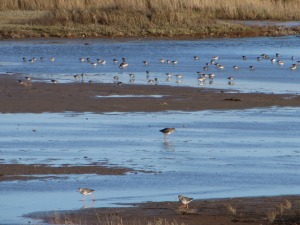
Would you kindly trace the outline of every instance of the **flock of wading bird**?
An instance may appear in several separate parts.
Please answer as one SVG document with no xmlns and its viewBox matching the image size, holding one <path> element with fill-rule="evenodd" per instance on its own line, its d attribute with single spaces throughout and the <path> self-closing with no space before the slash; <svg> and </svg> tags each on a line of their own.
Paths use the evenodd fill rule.
<svg viewBox="0 0 300 225">
<path fill-rule="evenodd" d="M 210 60 L 203 65 L 202 70 L 197 72 L 197 80 L 199 86 L 205 85 L 208 80 L 211 85 L 216 77 L 216 73 L 209 73 L 212 67 L 217 68 L 217 70 L 223 71 L 226 68 L 219 61 L 219 56 L 213 56 Z M 280 66 L 284 66 L 284 61 L 280 57 L 279 53 L 277 53 L 272 57 L 266 54 L 262 54 L 255 59 L 258 61 L 265 60 L 269 60 L 273 64 L 277 64 Z M 97 59 L 93 61 L 89 58 L 83 58 L 79 58 L 79 63 L 89 63 L 92 67 L 96 67 L 99 65 L 105 65 L 107 61 L 104 59 Z M 118 68 L 123 71 L 129 67 L 129 64 L 126 60 L 126 58 L 122 58 L 120 63 L 118 59 L 112 59 L 113 64 L 118 65 Z M 77 81 L 92 83 L 95 83 L 95 81 L 87 79 L 88 75 L 84 73 L 73 75 L 74 80 Z M 149 69 L 145 71 L 147 85 L 148 84 L 152 84 L 157 85 L 161 77 L 156 76 L 150 80 L 150 74 Z M 32 78 L 28 76 L 22 80 L 18 80 L 20 84 L 29 88 L 31 87 Z M 28 60 L 23 56 L 23 62 L 28 62 L 32 64 L 39 62 L 45 61 L 45 57 L 41 57 L 39 60 L 35 57 Z M 295 57 L 291 56 L 292 63 L 289 68 L 292 71 L 296 70 L 300 64 L 300 61 L 295 61 Z M 179 62 L 176 60 L 170 60 L 161 58 L 158 63 L 164 64 L 168 64 L 177 65 Z M 114 75 L 112 82 L 113 82 L 119 85 L 123 84 L 118 75 Z M 128 73 L 129 77 L 129 83 L 134 83 L 136 77 L 134 73 Z M 181 74 L 175 74 L 176 79 L 176 83 L 181 83 L 184 76 Z M 230 75 L 228 77 L 228 85 L 234 85 L 234 76 Z M 171 81 L 173 75 L 168 72 L 164 73 L 167 81 Z M 237 65 L 233 65 L 232 70 L 237 71 L 241 68 Z M 253 65 L 249 65 L 249 71 L 255 71 L 256 67 Z M 54 84 L 58 84 L 60 80 L 53 79 L 49 80 Z M 141 62 L 146 66 L 150 65 L 149 61 L 146 60 Z M 194 56 L 192 60 L 200 60 L 200 56 Z M 49 62 L 55 62 L 55 58 L 53 57 L 49 58 Z M 241 56 L 241 60 L 246 60 L 249 58 L 246 56 Z"/>
</svg>

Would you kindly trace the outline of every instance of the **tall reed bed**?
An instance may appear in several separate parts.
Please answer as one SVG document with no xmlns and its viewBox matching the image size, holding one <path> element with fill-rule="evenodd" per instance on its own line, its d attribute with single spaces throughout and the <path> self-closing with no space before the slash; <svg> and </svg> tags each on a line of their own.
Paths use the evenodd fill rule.
<svg viewBox="0 0 300 225">
<path fill-rule="evenodd" d="M 165 13 L 176 12 L 182 12 L 185 16 L 189 16 L 189 12 L 193 11 L 201 13 L 201 16 L 224 19 L 261 19 L 284 20 L 291 20 L 300 19 L 300 0 L 187 0 L 189 1 L 183 0 L 50 0 L 46 1 L 36 0 L 0 0 L 0 10 L 28 10 L 51 11 L 65 11 L 69 13 L 77 10 L 84 11 L 97 10 L 106 11 L 110 11 L 114 10 L 123 11 L 138 12 L 144 14 L 158 12 L 162 15 Z"/>
<path fill-rule="evenodd" d="M 0 10 L 51 10 L 60 9 L 64 10 L 83 9 L 90 9 L 94 8 L 105 9 L 112 9 L 116 8 L 123 9 L 130 8 L 134 7 L 134 10 L 141 8 L 146 8 L 147 0 L 50 0 L 46 1 L 36 0 L 1 0 L 0 5 Z"/>
<path fill-rule="evenodd" d="M 242 36 L 273 35 L 287 35 L 286 31 L 271 30 L 265 31 L 261 28 L 254 29 L 235 24 L 222 21 L 226 19 L 243 20 L 259 19 L 264 20 L 300 20 L 300 0 L 49 0 L 45 1 L 39 0 L 0 0 L 0 37 L 26 37 L 31 35 L 38 36 L 57 36 L 61 37 L 90 36 L 146 36 L 150 35 L 161 36 L 200 35 L 204 37 Z M 300 32 L 291 30 L 291 34 Z"/>
</svg>

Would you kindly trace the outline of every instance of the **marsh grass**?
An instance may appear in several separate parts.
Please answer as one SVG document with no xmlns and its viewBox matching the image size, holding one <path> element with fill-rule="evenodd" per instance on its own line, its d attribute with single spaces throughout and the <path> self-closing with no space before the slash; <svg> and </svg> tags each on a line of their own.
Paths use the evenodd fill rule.
<svg viewBox="0 0 300 225">
<path fill-rule="evenodd" d="M 48 12 L 46 11 L 28 11 L 16 10 L 14 11 L 0 11 L 0 24 L 21 24 L 25 21 L 28 21 L 40 18 L 45 16 Z"/>
<path fill-rule="evenodd" d="M 225 19 L 261 19 L 284 20 L 291 20 L 300 19 L 300 1 L 296 0 L 222 0 L 224 1 L 216 0 L 143 0 L 51 0 L 47 1 L 27 0 L 1 0 L 0 5 L 0 10 L 23 10 L 46 11 L 58 11 L 71 13 L 75 10 L 89 11 L 94 10 L 109 11 L 120 10 L 125 12 L 128 11 L 149 15 L 161 11 L 165 13 L 179 11 L 183 11 L 184 17 L 188 17 L 191 11 L 201 13 L 202 17 L 218 18 Z"/>
<path fill-rule="evenodd" d="M 160 218 L 153 221 L 148 221 L 147 225 L 185 225 L 184 223 L 180 223 L 180 224 L 176 221 L 170 222 L 164 219 Z"/>
<path fill-rule="evenodd" d="M 290 201 L 286 199 L 284 201 L 275 207 L 275 210 L 270 210 L 266 212 L 267 219 L 269 223 L 273 223 L 276 219 L 276 218 L 280 217 L 284 225 L 283 217 L 283 213 L 284 214 L 286 210 L 290 210 L 292 209 L 292 205 Z"/>
<path fill-rule="evenodd" d="M 93 224 L 98 225 L 96 224 L 103 225 L 139 225 L 143 224 L 148 225 L 185 225 L 185 223 L 179 223 L 175 220 L 171 222 L 165 219 L 161 218 L 159 218 L 151 220 L 145 221 L 147 222 L 136 220 L 137 221 L 124 222 L 122 218 L 118 215 L 117 214 L 107 215 L 106 218 L 102 218 L 98 215 L 95 215 L 95 220 L 89 221 L 84 219 L 79 216 L 72 216 L 72 217 L 65 215 L 61 215 L 55 214 L 48 220 L 46 221 L 50 224 L 55 224 L 76 225 L 88 225 L 92 223 Z"/>
<path fill-rule="evenodd" d="M 188 1 L 184 0 L 51 0 L 47 1 L 27 0 L 0 0 L 0 37 L 28 37 L 31 33 L 35 36 L 50 36 L 69 37 L 88 36 L 92 37 L 103 36 L 166 36 L 171 37 L 185 35 L 197 35 L 201 37 L 254 36 L 263 32 L 260 28 L 251 28 L 236 24 L 223 22 L 219 20 L 231 19 L 238 20 L 250 20 L 254 19 L 265 20 L 300 20 L 300 1 L 296 0 L 191 0 Z M 23 27 L 20 31 L 18 25 L 29 26 L 26 30 Z M 276 31 L 278 35 L 282 34 Z M 43 26 L 47 28 L 40 28 Z"/>
<path fill-rule="evenodd" d="M 237 210 L 236 207 L 235 207 L 232 205 L 228 203 L 224 204 L 229 213 L 233 214 L 231 215 L 236 215 L 237 214 Z"/>
<path fill-rule="evenodd" d="M 273 223 L 275 220 L 277 216 L 277 212 L 275 211 L 269 210 L 271 211 L 269 211 L 266 213 L 267 219 L 269 223 Z"/>
<path fill-rule="evenodd" d="M 50 218 L 48 222 L 50 223 L 48 224 L 63 224 L 68 225 L 83 224 L 87 224 L 82 219 L 78 217 L 79 218 L 75 217 L 77 218 L 71 218 L 67 216 L 55 214 L 54 216 Z"/>
</svg>

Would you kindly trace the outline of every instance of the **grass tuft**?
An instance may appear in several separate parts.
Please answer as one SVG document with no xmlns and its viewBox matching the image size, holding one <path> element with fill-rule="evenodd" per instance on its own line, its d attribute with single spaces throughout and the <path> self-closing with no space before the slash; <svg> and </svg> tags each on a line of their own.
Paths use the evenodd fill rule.
<svg viewBox="0 0 300 225">
<path fill-rule="evenodd" d="M 285 198 L 284 202 L 280 203 L 277 207 L 276 205 L 276 210 L 271 210 L 266 213 L 267 219 L 270 223 L 273 223 L 277 217 L 280 217 L 283 222 L 283 218 L 282 217 L 284 213 L 286 210 L 290 210 L 292 209 L 292 205 L 290 201 L 286 199 Z"/>
<path fill-rule="evenodd" d="M 277 211 L 268 211 L 266 214 L 268 222 L 271 223 L 273 223 L 275 220 L 277 216 Z"/>
<path fill-rule="evenodd" d="M 229 213 L 233 214 L 234 215 L 238 214 L 237 213 L 237 211 L 236 207 L 232 206 L 232 205 L 228 203 L 226 204 L 225 205 L 225 206 Z"/>
</svg>

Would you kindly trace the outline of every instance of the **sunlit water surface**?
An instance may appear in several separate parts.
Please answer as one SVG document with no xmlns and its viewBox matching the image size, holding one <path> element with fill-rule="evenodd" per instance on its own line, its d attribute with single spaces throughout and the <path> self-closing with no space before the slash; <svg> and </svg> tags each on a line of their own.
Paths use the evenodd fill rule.
<svg viewBox="0 0 300 225">
<path fill-rule="evenodd" d="M 87 81 L 110 83 L 114 82 L 114 77 L 118 76 L 121 83 L 147 84 L 150 79 L 158 78 L 159 84 L 217 88 L 236 89 L 245 92 L 299 93 L 300 76 L 298 68 L 293 71 L 289 68 L 300 59 L 299 47 L 300 43 L 298 36 L 289 36 L 285 37 L 270 37 L 225 39 L 179 40 L 109 39 L 54 39 L 12 40 L 0 41 L 0 73 L 9 74 L 18 73 L 22 76 L 32 76 L 33 80 L 42 79 L 49 83 L 52 78 L 62 82 L 81 82 L 81 77 L 75 81 L 74 76 L 84 74 L 83 81 Z M 214 73 L 216 77 L 212 83 L 207 79 L 205 83 L 199 85 L 197 72 L 208 74 Z M 215 65 L 211 64 L 211 58 L 219 55 L 219 59 L 214 62 L 223 65 L 225 69 L 221 70 Z M 124 69 L 119 69 L 119 65 L 123 56 L 130 66 Z M 98 63 L 95 67 L 90 63 L 97 63 L 97 59 L 107 60 L 104 65 Z M 228 76 L 234 76 L 234 85 L 228 85 Z M 267 54 L 270 58 L 257 60 L 263 54 Z M 171 63 L 160 63 L 160 59 L 170 60 Z M 130 72 L 136 75 L 134 80 L 129 77 Z M 183 79 L 176 79 L 176 74 L 181 74 Z M 283 65 L 278 65 L 277 60 L 283 60 Z M 81 63 L 80 58 L 91 59 Z M 35 57 L 37 59 L 34 63 L 28 62 Z M 256 70 L 250 71 L 249 66 L 254 66 Z M 238 65 L 239 70 L 234 70 L 233 65 Z M 173 75 L 168 79 L 165 73 Z M 194 56 L 198 56 L 200 60 L 194 60 Z M 118 59 L 118 63 L 114 63 L 112 59 Z M 148 65 L 144 65 L 143 61 L 149 61 Z M 49 61 L 51 57 L 55 58 L 54 62 Z M 207 62 L 208 70 L 203 69 Z M 22 57 L 28 59 L 23 63 Z M 149 77 L 146 76 L 146 71 L 149 71 Z M 271 58 L 275 58 L 275 62 L 271 62 Z M 241 57 L 246 55 L 246 61 Z M 178 61 L 177 65 L 171 62 Z"/>
<path fill-rule="evenodd" d="M 300 183 L 299 176 L 300 152 L 299 148 L 300 124 L 300 108 L 275 108 L 225 111 L 143 113 L 107 113 L 103 114 L 66 112 L 65 113 L 21 114 L 0 114 L 1 127 L 0 134 L 0 163 L 45 163 L 54 165 L 69 164 L 77 165 L 99 163 L 109 166 L 117 165 L 139 170 L 152 171 L 152 173 L 130 173 L 124 176 L 78 175 L 64 175 L 57 178 L 41 179 L 30 181 L 12 181 L 0 183 L 1 208 L 1 224 L 25 224 L 30 220 L 22 217 L 23 214 L 39 211 L 65 210 L 78 209 L 85 207 L 109 207 L 132 202 L 159 201 L 177 201 L 177 194 L 183 194 L 197 199 L 248 196 L 298 194 Z M 93 203 L 88 196 L 86 203 L 81 201 L 82 196 L 76 192 L 77 188 L 86 186 L 95 189 L 95 196 L 97 200 Z M 168 141 L 164 141 L 163 136 L 158 130 L 165 127 L 176 127 L 177 131 L 169 136 Z"/>
</svg>

